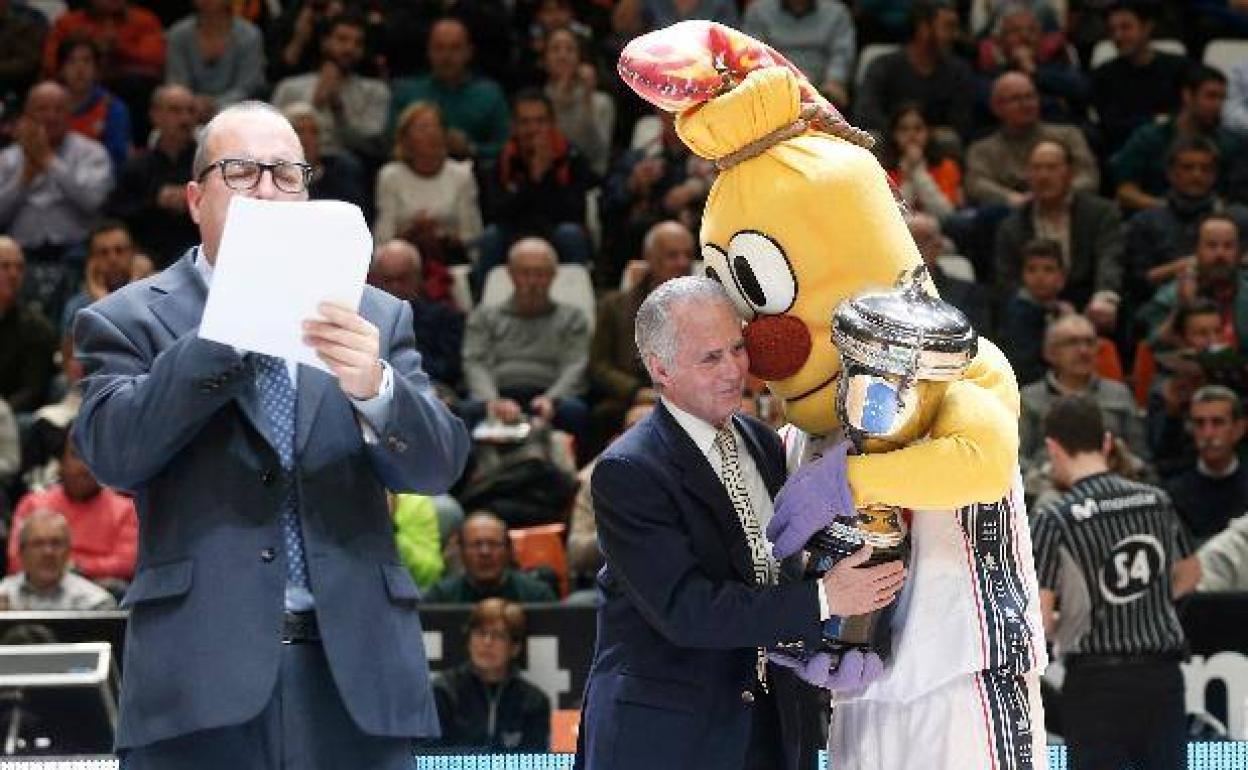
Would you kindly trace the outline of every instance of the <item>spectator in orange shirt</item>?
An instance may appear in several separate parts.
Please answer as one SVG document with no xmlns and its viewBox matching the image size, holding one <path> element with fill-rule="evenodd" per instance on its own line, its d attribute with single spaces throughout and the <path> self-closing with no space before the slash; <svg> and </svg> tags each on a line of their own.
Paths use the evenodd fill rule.
<svg viewBox="0 0 1248 770">
<path fill-rule="evenodd" d="M 92 475 L 70 441 L 66 439 L 61 455 L 61 482 L 43 490 L 29 493 L 20 501 L 14 514 L 8 546 L 8 570 L 11 575 L 20 567 L 20 545 L 18 535 L 23 520 L 39 509 L 48 509 L 61 513 L 69 523 L 72 537 L 71 563 L 78 573 L 111 589 L 120 589 L 133 577 L 137 552 L 137 518 L 133 501 L 110 489 L 102 487 Z M 72 424 L 66 427 L 65 436 L 72 430 Z"/>
<path fill-rule="evenodd" d="M 941 154 L 931 139 L 931 132 L 919 103 L 912 101 L 901 104 L 891 115 L 880 153 L 880 158 L 892 182 L 911 211 L 928 213 L 940 220 L 947 219 L 962 203 L 962 172 L 956 160 Z"/>
<path fill-rule="evenodd" d="M 69 37 L 89 38 L 100 48 L 101 56 L 100 81 L 126 102 L 135 121 L 135 135 L 141 143 L 147 132 L 146 113 L 148 97 L 155 86 L 163 81 L 166 61 L 166 43 L 163 28 L 157 16 L 145 8 L 129 5 L 126 0 L 90 0 L 85 8 L 67 12 L 57 18 L 44 43 L 43 68 L 46 76 L 55 76 L 57 69 L 57 51 L 63 40 Z"/>
</svg>

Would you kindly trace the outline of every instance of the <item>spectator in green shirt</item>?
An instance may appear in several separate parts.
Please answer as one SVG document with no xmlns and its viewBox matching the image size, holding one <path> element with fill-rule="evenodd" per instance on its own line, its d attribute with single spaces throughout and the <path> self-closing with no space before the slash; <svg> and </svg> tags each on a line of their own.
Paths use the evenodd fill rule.
<svg viewBox="0 0 1248 770">
<path fill-rule="evenodd" d="M 491 79 L 474 75 L 470 69 L 473 53 L 469 31 L 462 21 L 454 18 L 443 18 L 431 27 L 428 40 L 429 75 L 396 80 L 392 86 L 391 125 L 408 105 L 418 101 L 437 103 L 448 128 L 447 142 L 450 155 L 456 158 L 492 159 L 497 156 L 510 131 L 510 115 L 507 101 L 500 86 Z"/>
<path fill-rule="evenodd" d="M 1116 187 L 1117 200 L 1127 210 L 1145 210 L 1163 206 L 1169 186 L 1166 175 L 1167 150 L 1180 138 L 1196 135 L 1206 136 L 1218 146 L 1222 165 L 1218 176 L 1222 183 L 1221 192 L 1233 199 L 1243 198 L 1242 141 L 1221 126 L 1221 114 L 1227 91 L 1226 77 L 1218 70 L 1205 66 L 1195 66 L 1189 72 L 1181 92 L 1181 108 L 1171 119 L 1143 124 L 1132 133 L 1121 150 L 1112 157 L 1110 163 Z"/>
<path fill-rule="evenodd" d="M 423 590 L 429 589 L 443 576 L 444 566 L 437 512 L 433 499 L 427 496 L 411 494 L 398 494 L 391 497 L 397 545 L 400 557 L 417 584 Z"/>
</svg>

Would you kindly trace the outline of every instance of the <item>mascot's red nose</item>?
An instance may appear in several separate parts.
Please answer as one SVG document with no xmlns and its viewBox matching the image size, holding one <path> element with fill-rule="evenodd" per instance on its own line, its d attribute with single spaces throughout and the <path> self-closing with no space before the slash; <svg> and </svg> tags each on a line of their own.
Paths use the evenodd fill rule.
<svg viewBox="0 0 1248 770">
<path fill-rule="evenodd" d="M 795 374 L 805 363 L 812 349 L 810 334 L 805 323 L 795 317 L 787 315 L 760 316 L 745 326 L 743 333 L 750 361 L 750 373 L 762 379 L 773 381 L 783 380 Z"/>
</svg>

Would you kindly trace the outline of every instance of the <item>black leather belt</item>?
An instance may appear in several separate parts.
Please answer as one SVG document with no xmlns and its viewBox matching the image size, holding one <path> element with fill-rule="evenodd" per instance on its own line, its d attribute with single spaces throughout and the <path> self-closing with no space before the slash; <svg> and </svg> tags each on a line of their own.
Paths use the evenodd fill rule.
<svg viewBox="0 0 1248 770">
<path fill-rule="evenodd" d="M 321 641 L 317 619 L 315 612 L 283 612 L 282 631 L 282 644 L 296 644 L 317 643 Z"/>
</svg>

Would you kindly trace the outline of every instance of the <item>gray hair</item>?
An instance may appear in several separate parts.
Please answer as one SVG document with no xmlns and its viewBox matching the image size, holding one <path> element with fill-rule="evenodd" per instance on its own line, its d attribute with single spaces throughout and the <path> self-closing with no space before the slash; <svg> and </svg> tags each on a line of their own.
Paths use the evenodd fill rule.
<svg viewBox="0 0 1248 770">
<path fill-rule="evenodd" d="M 1193 393 L 1190 404 L 1224 402 L 1230 405 L 1232 418 L 1238 420 L 1243 416 L 1242 401 L 1235 391 L 1225 386 L 1215 384 L 1202 386 Z"/>
<path fill-rule="evenodd" d="M 1095 332 L 1095 327 L 1087 317 L 1076 313 L 1062 316 L 1052 321 L 1046 326 L 1043 341 L 1043 347 L 1047 350 L 1052 346 L 1058 333 L 1065 330 L 1069 327 L 1077 325 L 1082 328 L 1091 329 Z"/>
<path fill-rule="evenodd" d="M 643 238 L 642 251 L 644 256 L 648 256 L 656 246 L 659 239 L 664 231 L 678 228 L 682 231 L 692 235 L 688 227 L 676 220 L 669 219 L 663 220 L 651 226 L 646 232 Z"/>
<path fill-rule="evenodd" d="M 718 281 L 699 276 L 684 276 L 672 279 L 655 288 L 646 298 L 638 309 L 635 325 L 635 342 L 643 362 L 649 371 L 649 358 L 655 357 L 665 366 L 671 366 L 675 360 L 680 332 L 672 318 L 677 307 L 686 304 L 694 304 L 706 307 L 710 303 L 721 303 L 735 316 L 736 310 L 724 288 Z"/>
<path fill-rule="evenodd" d="M 518 239 L 508 250 L 507 264 L 513 267 L 518 256 L 526 249 L 530 247 L 537 247 L 546 257 L 552 270 L 557 270 L 559 262 L 558 254 L 553 245 L 543 238 L 535 236 L 529 236 Z"/>
<path fill-rule="evenodd" d="M 19 550 L 25 547 L 29 538 L 28 532 L 32 525 L 44 523 L 56 524 L 64 533 L 68 541 L 71 532 L 67 519 L 63 514 L 50 508 L 38 508 L 21 522 L 18 531 Z"/>
<path fill-rule="evenodd" d="M 257 100 L 246 100 L 229 106 L 216 114 L 201 130 L 193 160 L 192 179 L 197 181 L 210 162 L 208 155 L 208 150 L 213 133 L 223 124 L 242 114 L 265 114 L 278 118 L 289 125 L 289 121 L 283 113 L 271 104 Z"/>
</svg>

